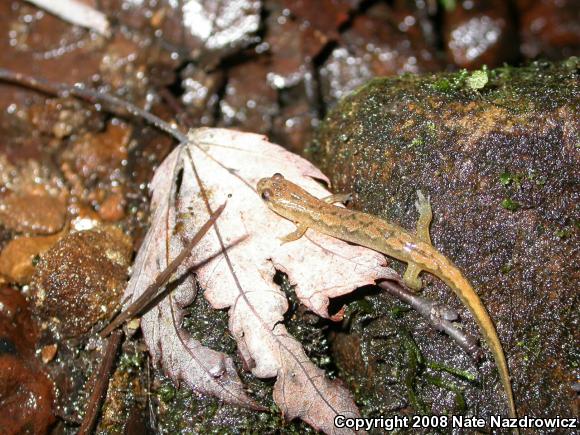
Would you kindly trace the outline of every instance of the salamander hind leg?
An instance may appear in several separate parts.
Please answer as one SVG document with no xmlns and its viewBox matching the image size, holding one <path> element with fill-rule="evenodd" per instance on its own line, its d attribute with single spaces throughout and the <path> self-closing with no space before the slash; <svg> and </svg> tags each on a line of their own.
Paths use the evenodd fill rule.
<svg viewBox="0 0 580 435">
<path fill-rule="evenodd" d="M 432 218 L 432 211 L 429 199 L 429 197 L 424 196 L 421 191 L 417 191 L 418 198 L 415 205 L 419 213 L 419 216 L 416 227 L 416 237 L 420 240 L 431 245 L 431 241 L 429 229 Z M 403 279 L 406 285 L 415 290 L 419 290 L 422 286 L 422 282 L 419 276 L 421 270 L 415 263 L 409 263 L 403 277 Z"/>
<path fill-rule="evenodd" d="M 299 224 L 296 226 L 296 230 L 280 238 L 280 240 L 283 244 L 300 239 L 306 232 L 308 229 L 308 227 L 304 225 L 299 225 Z"/>
</svg>

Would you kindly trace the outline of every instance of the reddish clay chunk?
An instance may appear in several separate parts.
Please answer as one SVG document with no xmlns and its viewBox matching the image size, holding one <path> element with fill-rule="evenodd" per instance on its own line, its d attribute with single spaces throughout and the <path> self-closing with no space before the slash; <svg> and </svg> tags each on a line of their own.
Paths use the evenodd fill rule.
<svg viewBox="0 0 580 435">
<path fill-rule="evenodd" d="M 43 372 L 38 361 L 34 358 L 34 347 L 37 336 L 26 301 L 19 291 L 5 287 L 0 289 L 0 431 L 3 435 L 28 433 L 35 434 L 45 434 L 55 419 L 53 412 L 53 384 Z"/>
<path fill-rule="evenodd" d="M 127 159 L 127 149 L 128 143 L 131 133 L 131 128 L 122 122 L 114 121 L 109 124 L 103 133 L 95 134 L 87 134 L 79 138 L 65 154 L 64 159 L 74 173 L 79 174 L 87 181 L 108 181 L 119 177 L 118 172 L 122 172 L 123 161 Z"/>
</svg>

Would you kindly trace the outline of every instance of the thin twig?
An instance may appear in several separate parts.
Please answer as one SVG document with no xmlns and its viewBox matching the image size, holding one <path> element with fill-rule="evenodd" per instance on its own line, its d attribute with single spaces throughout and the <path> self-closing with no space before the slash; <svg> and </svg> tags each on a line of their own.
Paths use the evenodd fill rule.
<svg viewBox="0 0 580 435">
<path fill-rule="evenodd" d="M 430 322 L 435 329 L 446 333 L 467 353 L 473 358 L 477 360 L 481 355 L 482 351 L 478 344 L 476 339 L 458 329 L 451 320 L 455 320 L 458 317 L 456 313 L 449 308 L 439 303 L 428 300 L 409 290 L 397 282 L 385 280 L 378 284 L 381 288 L 387 291 L 392 295 L 412 306 L 420 314 Z"/>
<path fill-rule="evenodd" d="M 162 288 L 177 269 L 190 253 L 195 246 L 205 235 L 224 210 L 226 203 L 224 203 L 214 212 L 200 229 L 175 258 L 170 262 L 166 268 L 157 275 L 153 283 L 149 285 L 145 291 L 132 303 L 102 330 L 100 334 L 104 338 L 125 322 L 133 318 L 140 313 L 142 309 L 148 305 L 154 297 L 160 288 Z"/>
<path fill-rule="evenodd" d="M 106 395 L 110 378 L 114 365 L 115 359 L 123 337 L 123 332 L 119 330 L 112 333 L 108 340 L 104 355 L 98 370 L 94 375 L 92 381 L 92 390 L 82 423 L 78 433 L 80 435 L 87 435 L 91 434 L 96 423 L 101 409 L 101 405 Z"/>
<path fill-rule="evenodd" d="M 149 112 L 133 104 L 109 94 L 90 89 L 81 84 L 69 85 L 51 82 L 43 79 L 12 71 L 4 68 L 0 68 L 0 80 L 17 84 L 26 87 L 40 91 L 49 95 L 54 95 L 64 97 L 71 95 L 91 103 L 103 103 L 109 106 L 113 113 L 121 116 L 125 113 L 143 119 L 157 128 L 171 135 L 181 143 L 186 143 L 188 140 L 187 135 L 175 127 Z"/>
<path fill-rule="evenodd" d="M 101 12 L 77 0 L 26 0 L 30 3 L 72 24 L 91 29 L 106 37 L 110 36 L 111 32 L 109 22 L 106 16 Z"/>
</svg>

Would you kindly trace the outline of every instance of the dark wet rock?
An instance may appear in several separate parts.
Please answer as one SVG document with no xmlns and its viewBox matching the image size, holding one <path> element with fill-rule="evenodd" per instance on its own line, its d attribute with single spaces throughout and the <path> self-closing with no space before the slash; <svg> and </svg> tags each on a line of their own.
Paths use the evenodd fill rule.
<svg viewBox="0 0 580 435">
<path fill-rule="evenodd" d="M 215 115 L 220 97 L 219 93 L 224 85 L 224 75 L 222 71 L 211 72 L 207 72 L 200 68 L 190 64 L 181 72 L 181 84 L 183 91 L 181 98 L 182 103 L 186 108 L 188 116 L 195 119 L 199 125 L 210 126 L 215 122 Z"/>
<path fill-rule="evenodd" d="M 292 89 L 282 93 L 283 96 L 288 96 L 288 104 L 284 104 L 282 99 L 279 115 L 275 118 L 271 133 L 271 139 L 276 143 L 283 143 L 287 149 L 299 154 L 311 143 L 313 132 L 319 121 L 318 113 L 313 109 L 312 105 L 309 101 L 303 85 Z"/>
<path fill-rule="evenodd" d="M 138 36 L 127 32 L 116 32 L 103 49 L 97 77 L 104 83 L 107 91 L 113 91 L 124 100 L 132 102 L 154 112 L 161 98 L 158 94 L 158 89 L 168 86 L 175 82 L 176 77 L 174 70 L 179 64 L 180 57 L 168 47 L 160 46 L 160 41 L 142 35 Z"/>
<path fill-rule="evenodd" d="M 302 0 L 297 1 L 279 0 L 268 2 L 267 6 L 269 14 L 266 21 L 267 31 L 264 44 L 268 49 L 271 59 L 270 71 L 268 75 L 268 80 L 272 87 L 279 89 L 289 88 L 298 84 L 303 80 L 305 75 L 311 73 L 311 63 L 329 43 L 338 40 L 340 26 L 344 25 L 357 5 L 357 1 L 331 0 L 322 0 L 313 8 L 311 2 Z M 324 9 L 324 13 L 319 12 Z"/>
<path fill-rule="evenodd" d="M 263 42 L 255 47 L 255 59 L 237 64 L 229 70 L 228 81 L 220 104 L 221 116 L 220 125 L 237 127 L 252 131 L 268 134 L 294 151 L 300 152 L 307 146 L 320 111 L 314 59 L 332 42 L 338 40 L 340 26 L 345 24 L 359 2 L 353 1 L 324 1 L 318 6 L 327 12 L 321 15 L 309 2 L 277 0 L 264 4 L 267 10 Z"/>
<path fill-rule="evenodd" d="M 26 300 L 18 291 L 3 286 L 0 290 L 0 426 L 3 434 L 11 434 L 32 433 L 36 434 L 47 433 L 48 429 L 55 420 L 52 409 L 54 396 L 52 383 L 42 371 L 39 363 L 34 356 L 34 348 L 37 337 L 37 330 L 31 317 Z"/>
<path fill-rule="evenodd" d="M 54 406 L 55 412 L 64 424 L 65 428 L 64 433 L 76 433 L 83 417 L 92 388 L 91 375 L 97 371 L 100 360 L 100 350 L 104 345 L 105 341 L 97 336 L 84 337 L 84 341 L 76 338 L 55 340 L 55 336 L 48 331 L 44 331 L 44 335 L 41 339 L 43 345 L 40 357 L 44 356 L 45 349 L 57 346 L 56 353 L 44 366 L 54 383 L 57 392 Z"/>
<path fill-rule="evenodd" d="M 0 3 L 0 28 L 3 32 L 0 42 L 0 65 L 22 73 L 36 75 L 49 80 L 71 83 L 80 82 L 88 82 L 97 71 L 102 54 L 99 49 L 104 43 L 104 38 L 68 23 L 25 2 L 9 0 Z M 35 92 L 3 83 L 0 87 L 0 109 L 4 109 L 12 104 L 22 105 L 31 98 L 42 99 Z"/>
<path fill-rule="evenodd" d="M 21 233 L 29 233 L 41 235 L 46 235 L 55 233 L 62 229 L 64 225 L 66 216 L 66 205 L 61 198 L 56 198 L 46 194 L 13 194 L 9 193 L 0 197 L 0 223 L 8 229 Z"/>
<path fill-rule="evenodd" d="M 38 335 L 38 328 L 31 318 L 31 314 L 26 300 L 22 294 L 18 291 L 9 287 L 2 286 L 0 289 L 0 336 L 3 341 L 4 354 L 8 353 L 14 355 L 19 355 L 29 357 L 34 355 L 34 348 Z"/>
<path fill-rule="evenodd" d="M 297 20 L 301 21 L 304 28 L 310 28 L 312 33 L 318 33 L 328 39 L 336 39 L 339 28 L 348 20 L 350 14 L 361 2 L 361 0 L 320 0 L 314 8 L 310 0 L 281 0 L 284 9 L 286 9 L 290 15 L 294 16 Z M 318 48 L 314 46 L 312 48 L 311 56 L 315 55 Z"/>
<path fill-rule="evenodd" d="M 520 22 L 520 50 L 525 57 L 532 58 L 542 57 L 556 60 L 580 54 L 580 3 L 576 0 L 548 0 L 538 1 L 520 0 L 516 2 L 521 15 Z"/>
<path fill-rule="evenodd" d="M 135 99 L 136 96 L 143 98 L 146 94 L 149 83 L 149 76 L 147 73 L 147 61 L 142 57 L 147 54 L 154 55 L 147 50 L 143 50 L 142 42 L 137 39 L 131 40 L 121 33 L 117 33 L 109 42 L 104 50 L 99 67 L 102 80 L 108 84 L 114 89 L 119 89 L 131 99 Z"/>
<path fill-rule="evenodd" d="M 17 138 L 10 138 L 4 145 L 0 145 L 0 198 L 6 198 L 13 194 L 15 199 L 21 196 L 34 196 L 49 197 L 49 201 L 55 201 L 59 200 L 64 203 L 68 194 L 63 185 L 63 181 L 55 165 L 51 163 L 50 156 L 37 150 L 32 153 L 36 158 L 31 158 L 28 149 L 18 147 L 23 143 Z"/>
<path fill-rule="evenodd" d="M 47 433 L 48 429 L 55 420 L 52 410 L 53 393 L 52 384 L 42 372 L 28 367 L 18 358 L 11 356 L 5 355 L 0 357 L 0 396 L 3 400 L 0 404 L 0 427 L 2 427 L 2 433 L 6 435 L 28 433 Z"/>
<path fill-rule="evenodd" d="M 451 62 L 460 67 L 471 69 L 486 65 L 490 67 L 498 66 L 505 62 L 511 62 L 517 59 L 518 52 L 517 39 L 517 32 L 508 3 L 503 0 L 465 0 L 457 2 L 456 7 L 451 10 L 446 11 L 444 19 L 443 37 L 445 44 L 445 48 Z"/>
<path fill-rule="evenodd" d="M 429 46 L 434 48 L 439 42 L 438 30 L 433 19 L 437 11 L 438 4 L 434 2 L 426 2 L 422 0 L 394 0 L 392 7 L 392 21 L 401 32 L 409 35 L 409 39 L 416 40 L 421 40 Z"/>
<path fill-rule="evenodd" d="M 266 81 L 275 89 L 282 89 L 294 86 L 302 81 L 308 69 L 313 56 L 318 53 L 329 41 L 328 36 L 320 32 L 316 38 L 311 31 L 305 34 L 302 22 L 292 15 L 288 8 L 271 10 L 267 21 L 268 29 L 264 44 L 258 46 L 258 50 L 268 49 L 270 63 Z M 332 29 L 336 38 L 337 36 L 336 29 Z"/>
<path fill-rule="evenodd" d="M 577 59 L 572 58 L 562 64 L 536 63 L 522 69 L 506 67 L 488 71 L 373 80 L 346 99 L 330 114 L 321 127 L 314 156 L 330 177 L 335 190 L 354 192 L 355 207 L 399 223 L 413 231 L 417 215 L 413 205 L 418 189 L 430 195 L 434 213 L 432 228 L 433 244 L 458 265 L 475 287 L 496 324 L 511 370 L 516 402 L 520 414 L 538 417 L 574 415 L 574 395 L 569 388 L 578 376 L 577 331 L 579 294 L 577 288 L 580 266 L 577 253 L 579 240 L 578 177 L 579 110 L 580 94 Z M 488 354 L 484 364 L 479 366 L 479 386 L 466 387 L 467 406 L 481 417 L 505 411 L 492 359 Z M 442 361 L 462 370 L 474 368 L 448 338 L 430 332 L 421 320 L 409 324 L 421 353 L 428 359 Z M 439 280 L 425 275 L 427 297 L 444 302 L 460 312 L 466 332 L 479 336 L 476 326 L 450 290 Z M 436 404 L 437 396 L 427 394 L 421 401 Z"/>
<path fill-rule="evenodd" d="M 2 152 L 0 155 L 0 180 L 3 190 L 10 189 L 9 182 L 16 174 L 18 170 L 18 166 L 29 160 L 43 160 L 46 156 L 46 151 L 49 147 L 47 141 L 41 139 L 35 131 L 30 132 L 26 135 L 23 135 L 25 129 L 29 128 L 30 124 L 19 119 L 20 115 L 25 116 L 23 112 L 18 111 L 14 116 L 2 116 L 0 123 L 0 132 L 2 139 L 0 146 Z"/>
<path fill-rule="evenodd" d="M 320 54 L 328 44 L 338 39 L 340 26 L 346 22 L 356 3 L 347 1 L 325 1 L 320 5 L 328 13 L 320 14 L 307 2 L 288 2 L 280 0 L 266 3 L 267 10 L 264 41 L 255 48 L 255 52 L 258 56 L 253 61 L 240 63 L 229 70 L 229 76 L 224 95 L 220 102 L 221 116 L 220 125 L 237 127 L 252 131 L 268 134 L 294 151 L 301 152 L 308 143 L 314 126 L 318 121 L 319 105 L 318 88 L 314 64 L 314 58 Z"/>
<path fill-rule="evenodd" d="M 239 50 L 255 40 L 254 36 L 260 25 L 261 0 L 212 1 L 196 0 L 186 0 L 179 2 L 167 0 L 146 3 L 123 0 L 107 0 L 102 2 L 103 10 L 117 17 L 123 24 L 162 39 L 166 45 L 172 46 L 176 52 L 180 52 L 190 59 L 200 60 L 214 66 L 224 57 Z"/>
<path fill-rule="evenodd" d="M 267 83 L 268 64 L 264 62 L 255 62 L 246 64 L 241 64 L 229 70 L 229 77 L 224 96 L 220 102 L 221 118 L 220 125 L 228 127 L 238 127 L 258 133 L 268 133 L 272 127 L 273 118 L 278 112 L 277 92 Z"/>
<path fill-rule="evenodd" d="M 41 360 L 44 364 L 46 364 L 53 360 L 56 355 L 58 351 L 58 345 L 54 343 L 47 345 L 43 346 L 40 352 Z"/>
<path fill-rule="evenodd" d="M 97 321 L 110 317 L 119 304 L 119 299 L 124 289 L 128 275 L 128 267 L 132 252 L 132 244 L 130 239 L 114 226 L 105 228 L 71 233 L 62 239 L 41 258 L 31 284 L 36 313 L 43 319 L 55 324 L 56 329 L 66 336 L 75 336 L 87 332 Z"/>
<path fill-rule="evenodd" d="M 115 31 L 111 38 L 107 39 L 95 33 L 71 24 L 24 2 L 12 0 L 0 4 L 0 29 L 7 29 L 0 39 L 0 65 L 9 69 L 55 82 L 70 84 L 84 83 L 93 88 L 102 85 L 105 90 L 113 90 L 124 99 L 146 105 L 151 108 L 159 99 L 151 85 L 166 85 L 174 81 L 173 69 L 177 67 L 180 57 L 175 47 L 164 45 L 161 39 L 155 38 L 153 32 L 149 33 L 130 28 Z M 43 101 L 44 97 L 28 89 L 3 83 L 0 86 L 0 109 L 25 107 L 32 101 Z M 57 134 L 69 134 L 65 131 L 55 130 Z"/>
<path fill-rule="evenodd" d="M 441 68 L 441 63 L 437 60 L 434 48 L 428 46 L 420 40 L 409 39 L 409 35 L 398 29 L 392 21 L 392 15 L 390 9 L 385 5 L 379 4 L 364 15 L 360 15 L 354 18 L 351 27 L 342 34 L 339 46 L 334 49 L 320 70 L 322 93 L 323 100 L 328 106 L 332 106 L 341 98 L 375 76 L 385 76 L 401 74 L 407 72 L 417 73 L 437 70 Z"/>
<path fill-rule="evenodd" d="M 101 203 L 99 209 L 99 216 L 103 221 L 108 222 L 116 222 L 122 220 L 125 216 L 125 208 L 126 202 L 124 196 L 121 192 L 113 192 L 106 197 Z"/>
</svg>

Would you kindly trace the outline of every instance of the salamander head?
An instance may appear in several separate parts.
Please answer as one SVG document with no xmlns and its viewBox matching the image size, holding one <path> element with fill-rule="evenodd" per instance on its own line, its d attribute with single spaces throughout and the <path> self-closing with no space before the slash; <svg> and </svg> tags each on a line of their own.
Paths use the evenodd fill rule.
<svg viewBox="0 0 580 435">
<path fill-rule="evenodd" d="M 257 185 L 257 191 L 264 202 L 269 208 L 284 217 L 297 222 L 299 216 L 310 209 L 312 206 L 311 201 L 318 201 L 302 188 L 287 180 L 281 174 L 277 173 L 270 177 L 261 179 Z"/>
</svg>

